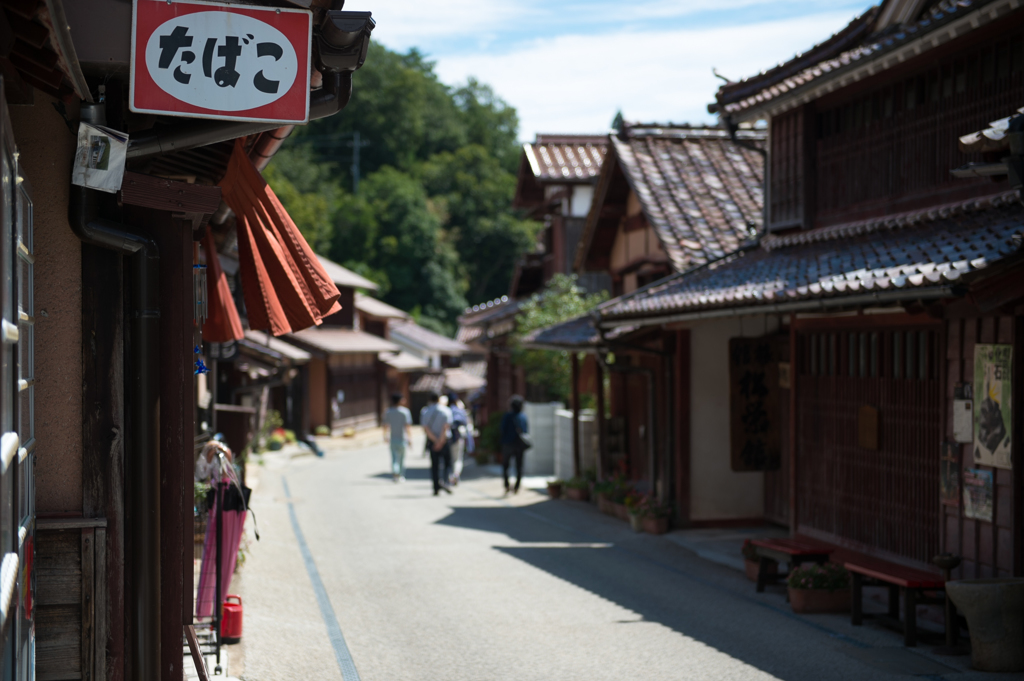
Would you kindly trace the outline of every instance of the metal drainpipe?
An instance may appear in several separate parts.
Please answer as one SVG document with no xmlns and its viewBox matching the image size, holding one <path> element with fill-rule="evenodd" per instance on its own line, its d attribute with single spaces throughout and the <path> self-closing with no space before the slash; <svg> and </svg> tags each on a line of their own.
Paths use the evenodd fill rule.
<svg viewBox="0 0 1024 681">
<path fill-rule="evenodd" d="M 160 480 L 159 383 L 157 358 L 159 338 L 159 251 L 154 241 L 115 222 L 95 217 L 95 190 L 71 185 L 68 210 L 71 229 L 83 242 L 109 249 L 131 258 L 132 281 L 129 330 L 126 344 L 131 355 L 126 380 L 128 391 L 128 443 L 126 455 L 131 462 L 130 493 L 125 515 L 130 527 L 131 552 L 133 557 L 131 588 L 128 598 L 128 623 L 131 669 L 127 679 L 161 679 L 161 659 Z M 81 120 L 90 123 L 105 124 L 104 105 L 82 102 Z"/>
</svg>

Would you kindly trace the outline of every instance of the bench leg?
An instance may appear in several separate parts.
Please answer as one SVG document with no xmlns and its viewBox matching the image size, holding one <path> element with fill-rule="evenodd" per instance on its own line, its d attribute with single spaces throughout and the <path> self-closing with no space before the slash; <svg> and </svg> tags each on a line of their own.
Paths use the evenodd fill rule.
<svg viewBox="0 0 1024 681">
<path fill-rule="evenodd" d="M 915 589 L 911 588 L 902 589 L 904 598 L 904 642 L 906 647 L 915 647 L 917 643 L 916 616 L 917 593 Z"/>
<path fill-rule="evenodd" d="M 763 556 L 759 556 L 759 565 L 756 589 L 756 592 L 761 593 L 764 591 L 767 578 L 767 574 L 770 562 L 774 562 Z"/>
<path fill-rule="evenodd" d="M 851 624 L 855 626 L 862 626 L 863 618 L 862 600 L 863 590 L 863 586 L 862 575 L 856 573 L 852 573 L 851 578 Z"/>
<path fill-rule="evenodd" d="M 899 616 L 900 592 L 900 587 L 893 585 L 888 585 L 889 592 L 888 601 L 888 616 L 894 620 L 899 621 Z"/>
</svg>

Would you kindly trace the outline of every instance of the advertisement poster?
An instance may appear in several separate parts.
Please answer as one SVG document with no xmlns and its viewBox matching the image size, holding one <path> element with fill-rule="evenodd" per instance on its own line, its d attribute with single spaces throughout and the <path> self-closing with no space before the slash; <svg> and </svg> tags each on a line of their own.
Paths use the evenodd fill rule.
<svg viewBox="0 0 1024 681">
<path fill-rule="evenodd" d="M 992 522 L 993 518 L 993 489 L 994 479 L 993 472 L 970 468 L 964 469 L 963 489 L 964 517 L 974 519 Z"/>
<path fill-rule="evenodd" d="M 1011 410 L 1011 373 L 1012 345 L 977 344 L 975 348 L 974 377 L 974 431 L 973 460 L 975 464 L 1008 469 L 1012 469 L 1011 458 L 1012 427 Z"/>
</svg>

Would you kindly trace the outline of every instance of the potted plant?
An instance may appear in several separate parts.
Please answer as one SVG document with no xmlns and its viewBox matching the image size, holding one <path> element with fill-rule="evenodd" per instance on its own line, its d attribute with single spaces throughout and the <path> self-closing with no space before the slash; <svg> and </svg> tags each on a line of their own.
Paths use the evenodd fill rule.
<svg viewBox="0 0 1024 681">
<path fill-rule="evenodd" d="M 578 501 L 587 501 L 589 498 L 589 493 L 590 483 L 585 478 L 575 477 L 567 481 L 564 486 L 565 495 L 567 499 Z"/>
<path fill-rule="evenodd" d="M 643 512 L 642 505 L 644 500 L 644 496 L 632 491 L 625 496 L 623 504 L 627 511 L 627 515 L 632 531 L 639 533 L 643 531 L 642 523 L 643 517 Z"/>
<path fill-rule="evenodd" d="M 645 496 L 640 505 L 640 514 L 643 530 L 648 533 L 658 535 L 667 533 L 669 529 L 672 510 L 668 504 L 662 503 L 655 495 L 651 494 Z"/>
<path fill-rule="evenodd" d="M 788 579 L 788 590 L 791 607 L 795 613 L 826 613 L 845 612 L 849 610 L 851 598 L 850 589 L 850 575 L 843 566 L 831 563 L 797 567 L 791 570 Z"/>
<path fill-rule="evenodd" d="M 547 483 L 548 494 L 553 499 L 559 499 L 562 493 L 564 482 L 558 478 Z"/>
<path fill-rule="evenodd" d="M 597 502 L 599 510 L 603 513 L 610 515 L 615 515 L 614 507 L 612 506 L 611 497 L 615 484 L 611 481 L 601 481 L 594 484 L 594 496 Z"/>
<path fill-rule="evenodd" d="M 744 558 L 745 572 L 748 579 L 757 583 L 760 567 L 760 557 L 750 539 L 745 539 L 741 552 Z M 777 562 L 769 559 L 767 567 L 769 574 L 777 574 Z"/>
</svg>

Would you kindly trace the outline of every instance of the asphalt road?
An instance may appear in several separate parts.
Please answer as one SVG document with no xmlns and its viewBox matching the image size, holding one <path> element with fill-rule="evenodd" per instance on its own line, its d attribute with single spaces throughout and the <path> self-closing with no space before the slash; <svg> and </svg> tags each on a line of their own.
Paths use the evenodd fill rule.
<svg viewBox="0 0 1024 681">
<path fill-rule="evenodd" d="M 780 592 L 757 594 L 741 573 L 706 561 L 664 538 L 632 534 L 625 523 L 603 516 L 590 504 L 551 500 L 535 489 L 504 498 L 501 481 L 473 467 L 452 496 L 433 497 L 426 458 L 410 457 L 407 483 L 395 484 L 390 480 L 388 450 L 382 443 L 357 450 L 329 451 L 325 458 L 270 459 L 261 469 L 253 502 L 262 539 L 255 543 L 231 591 L 242 594 L 245 606 L 244 642 L 231 648 L 233 673 L 248 681 L 339 680 L 349 658 L 362 681 L 421 681 L 676 679 L 817 681 L 823 679 L 873 679 L 946 678 L 964 681 L 989 677 L 966 671 L 967 658 L 936 658 L 923 647 L 911 651 L 901 648 L 899 635 L 870 626 L 854 628 L 840 615 L 797 616 L 791 613 Z M 300 534 L 309 552 L 304 560 Z"/>
</svg>

